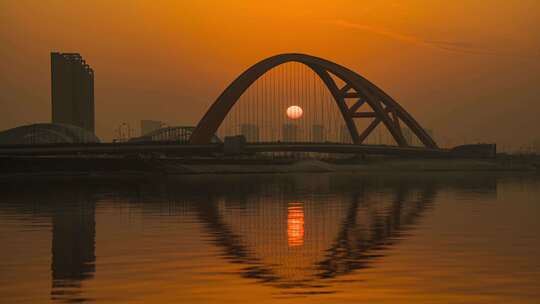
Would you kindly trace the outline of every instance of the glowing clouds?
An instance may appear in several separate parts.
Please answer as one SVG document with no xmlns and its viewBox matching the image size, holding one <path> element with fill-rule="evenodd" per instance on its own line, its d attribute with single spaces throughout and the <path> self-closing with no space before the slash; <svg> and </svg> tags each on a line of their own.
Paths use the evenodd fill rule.
<svg viewBox="0 0 540 304">
<path fill-rule="evenodd" d="M 301 107 L 294 105 L 289 107 L 288 107 L 286 111 L 286 114 L 289 119 L 298 119 L 302 117 L 303 113 L 303 111 Z"/>
</svg>

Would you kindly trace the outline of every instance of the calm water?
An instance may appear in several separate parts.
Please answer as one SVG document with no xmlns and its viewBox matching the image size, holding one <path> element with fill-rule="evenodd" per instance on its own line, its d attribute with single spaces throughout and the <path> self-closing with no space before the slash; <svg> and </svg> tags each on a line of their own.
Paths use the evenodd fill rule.
<svg viewBox="0 0 540 304">
<path fill-rule="evenodd" d="M 200 176 L 158 180 L 109 180 L 93 181 L 75 180 L 0 182 L 0 303 L 78 302 L 173 303 L 540 303 L 540 178 L 533 176 L 490 176 L 478 174 L 431 174 L 391 176 L 314 174 L 310 175 Z"/>
</svg>

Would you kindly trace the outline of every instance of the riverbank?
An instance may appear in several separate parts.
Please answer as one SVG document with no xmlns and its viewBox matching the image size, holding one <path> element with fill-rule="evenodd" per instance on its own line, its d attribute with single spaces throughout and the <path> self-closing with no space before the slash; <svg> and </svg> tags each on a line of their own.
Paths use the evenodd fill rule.
<svg viewBox="0 0 540 304">
<path fill-rule="evenodd" d="M 0 175 L 4 176 L 23 175 L 127 175 L 158 174 L 182 175 L 187 174 L 248 174 L 253 173 L 350 172 L 428 172 L 432 171 L 467 172 L 539 172 L 540 163 L 536 160 L 526 159 L 405 159 L 391 158 L 371 159 L 307 160 L 279 159 L 203 159 L 157 158 L 153 159 L 97 157 L 86 158 L 77 157 L 6 157 L 0 159 Z"/>
</svg>

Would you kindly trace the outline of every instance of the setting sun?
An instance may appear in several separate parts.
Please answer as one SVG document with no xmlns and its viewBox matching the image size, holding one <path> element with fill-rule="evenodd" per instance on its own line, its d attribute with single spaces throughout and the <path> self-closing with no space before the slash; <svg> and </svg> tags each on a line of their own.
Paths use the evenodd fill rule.
<svg viewBox="0 0 540 304">
<path fill-rule="evenodd" d="M 287 117 L 294 120 L 294 119 L 298 119 L 302 117 L 303 113 L 303 109 L 301 107 L 294 105 L 287 108 L 286 113 Z"/>
</svg>

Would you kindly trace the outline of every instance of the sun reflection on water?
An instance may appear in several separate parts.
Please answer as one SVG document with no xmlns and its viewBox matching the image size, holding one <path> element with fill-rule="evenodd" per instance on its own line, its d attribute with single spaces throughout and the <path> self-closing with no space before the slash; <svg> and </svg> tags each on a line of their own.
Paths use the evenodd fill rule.
<svg viewBox="0 0 540 304">
<path fill-rule="evenodd" d="M 304 209 L 303 202 L 290 202 L 288 206 L 287 230 L 288 244 L 289 247 L 302 246 L 304 243 Z"/>
</svg>

